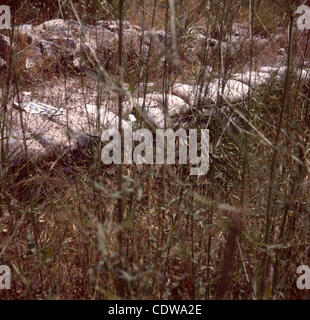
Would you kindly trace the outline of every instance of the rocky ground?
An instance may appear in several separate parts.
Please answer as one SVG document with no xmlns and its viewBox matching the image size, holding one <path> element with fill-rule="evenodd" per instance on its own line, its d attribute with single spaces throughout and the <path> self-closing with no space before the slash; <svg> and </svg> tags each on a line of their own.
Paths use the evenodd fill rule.
<svg viewBox="0 0 310 320">
<path fill-rule="evenodd" d="M 152 54 L 160 58 L 164 54 L 166 40 L 170 41 L 170 36 L 165 40 L 164 30 L 142 30 L 126 21 L 124 25 L 124 48 L 126 67 L 125 76 L 128 81 L 122 89 L 105 71 L 113 75 L 116 71 L 118 40 L 118 21 L 99 21 L 94 25 L 81 26 L 77 21 L 70 20 L 54 19 L 36 26 L 22 25 L 16 27 L 13 46 L 8 35 L 0 34 L 0 66 L 3 82 L 8 71 L 10 47 L 21 51 L 18 61 L 18 70 L 24 75 L 24 79 L 30 79 L 27 91 L 9 92 L 9 95 L 15 94 L 15 98 L 7 105 L 6 114 L 12 125 L 8 125 L 4 131 L 8 142 L 7 147 L 13 163 L 25 158 L 27 149 L 28 157 L 40 157 L 53 150 L 61 149 L 70 151 L 82 148 L 94 138 L 98 138 L 103 128 L 118 127 L 116 96 L 119 91 L 125 89 L 124 116 L 128 121 L 128 115 L 140 113 L 143 105 L 145 117 L 158 127 L 164 127 L 164 96 L 153 82 L 136 84 L 132 89 L 129 76 L 137 69 L 138 58 L 146 59 L 151 41 L 154 47 Z M 236 103 L 248 98 L 248 94 L 255 94 L 255 89 L 269 81 L 271 77 L 280 78 L 286 74 L 285 59 L 286 48 L 282 30 L 278 30 L 278 34 L 273 34 L 267 39 L 258 35 L 254 36 L 253 47 L 257 53 L 252 71 L 249 70 L 249 41 L 248 26 L 244 24 L 234 24 L 233 33 L 226 37 L 221 45 L 215 34 L 211 35 L 205 34 L 202 27 L 190 32 L 191 40 L 185 51 L 187 56 L 180 62 L 186 64 L 189 59 L 200 59 L 201 48 L 207 45 L 210 58 L 218 52 L 220 45 L 224 53 L 228 51 L 235 66 L 225 80 L 219 74 L 216 66 L 206 66 L 205 70 L 209 78 L 206 84 L 201 87 L 191 79 L 186 84 L 177 72 L 170 90 L 167 94 L 169 123 L 173 124 L 179 117 L 193 111 L 199 103 L 201 109 L 210 115 L 220 96 L 224 98 L 225 103 Z M 295 74 L 303 81 L 307 81 L 310 75 L 306 64 L 300 65 L 300 54 L 295 52 Z M 91 77 L 83 84 L 83 79 L 85 74 Z M 38 79 L 43 79 L 44 72 L 46 81 L 32 81 Z M 69 70 L 69 76 L 59 77 Z M 101 68 L 102 72 L 98 75 L 97 68 Z M 96 81 L 101 80 L 100 87 Z M 5 92 L 3 86 L 2 98 Z"/>
</svg>

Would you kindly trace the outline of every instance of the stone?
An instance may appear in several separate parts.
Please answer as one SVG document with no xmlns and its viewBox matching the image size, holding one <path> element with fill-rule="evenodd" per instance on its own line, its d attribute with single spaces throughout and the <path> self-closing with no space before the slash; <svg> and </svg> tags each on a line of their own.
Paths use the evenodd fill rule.
<svg viewBox="0 0 310 320">
<path fill-rule="evenodd" d="M 59 33 L 64 32 L 68 30 L 68 24 L 62 19 L 54 19 L 52 20 L 46 21 L 42 24 L 39 27 L 49 32 L 55 33 Z"/>
<path fill-rule="evenodd" d="M 248 93 L 249 89 L 249 87 L 245 84 L 239 81 L 234 80 L 230 80 L 226 81 L 224 88 L 223 90 L 222 88 L 223 84 L 223 80 L 221 79 L 215 80 L 217 81 L 212 82 L 208 85 L 207 86 L 206 91 L 207 89 L 207 94 L 205 95 L 207 99 L 215 103 L 220 95 L 221 95 L 229 101 L 232 102 L 240 101 L 245 98 Z"/>
<path fill-rule="evenodd" d="M 249 91 L 249 86 L 239 81 L 233 80 L 228 80 L 225 85 L 223 94 L 228 101 L 234 102 L 239 101 L 245 99 Z"/>
<path fill-rule="evenodd" d="M 246 84 L 239 81 L 233 80 L 228 80 L 225 85 L 223 93 L 223 96 L 231 102 L 235 102 L 241 100 L 248 94 L 249 88 Z M 194 107 L 194 103 L 198 103 L 198 95 L 200 91 L 198 86 L 182 84 L 177 84 L 172 88 L 172 93 L 186 101 L 189 105 Z M 204 104 L 208 104 L 208 101 L 215 103 L 219 95 L 222 94 L 223 79 L 217 79 L 216 80 L 205 85 L 205 86 L 201 92 L 200 102 Z"/>
<path fill-rule="evenodd" d="M 195 103 L 197 99 L 198 86 L 186 84 L 178 83 L 172 87 L 172 94 L 173 94 L 181 98 L 191 106 L 193 106 Z"/>
<path fill-rule="evenodd" d="M 152 41 L 158 44 L 164 44 L 165 36 L 165 32 L 161 30 L 146 30 L 148 31 L 144 31 L 144 44 L 145 42 L 148 46 L 150 43 L 150 39 L 152 39 Z M 168 37 L 169 39 L 169 36 Z"/>
<path fill-rule="evenodd" d="M 248 71 L 243 74 L 235 74 L 233 75 L 233 79 L 244 83 L 248 85 L 249 83 L 250 82 L 251 86 L 255 88 L 255 87 L 260 86 L 265 83 L 270 79 L 271 75 L 271 73 L 269 72 L 257 72 L 251 71 L 253 72 Z"/>
<path fill-rule="evenodd" d="M 274 74 L 280 77 L 285 75 L 287 68 L 286 66 L 278 67 L 280 68 L 272 67 L 268 67 L 264 66 L 259 69 L 259 72 L 262 73 Z"/>
<path fill-rule="evenodd" d="M 9 132 L 7 136 L 9 140 L 8 151 L 12 155 L 11 162 L 15 163 L 26 157 L 24 142 L 25 138 L 27 148 L 28 156 L 35 157 L 39 157 L 44 156 L 47 152 L 61 148 L 64 152 L 76 150 L 84 147 L 96 137 L 100 135 L 95 128 L 88 126 L 86 112 L 80 107 L 76 107 L 73 113 L 68 109 L 58 108 L 41 102 L 32 101 L 19 105 L 17 102 L 13 103 L 13 108 L 9 108 L 12 118 L 12 128 L 14 128 L 14 132 Z M 104 117 L 104 126 L 112 125 L 114 128 L 117 123 L 117 117 L 109 111 L 105 110 Z M 20 122 L 20 110 L 22 110 L 24 135 Z M 30 94 L 24 94 L 24 97 L 30 97 Z M 89 110 L 93 112 L 94 108 Z"/>
<path fill-rule="evenodd" d="M 96 22 L 95 26 L 98 28 L 103 27 L 113 32 L 118 32 L 119 28 L 119 21 L 117 20 L 110 20 L 104 21 L 105 20 L 100 20 Z M 137 26 L 133 26 L 129 21 L 125 20 L 123 22 L 123 30 L 129 30 L 133 29 L 141 31 L 139 30 L 141 29 Z"/>
<path fill-rule="evenodd" d="M 23 36 L 27 43 L 30 44 L 33 42 L 33 29 L 32 25 L 28 24 L 22 24 L 24 25 L 20 25 L 16 26 L 15 32 L 20 36 Z"/>
<path fill-rule="evenodd" d="M 20 130 L 13 130 L 5 135 L 8 140 L 8 149 L 6 153 L 9 161 L 12 166 L 17 165 L 25 161 L 26 157 L 25 146 L 24 142 L 25 140 L 27 151 L 28 160 L 29 159 L 43 155 L 46 153 L 46 148 L 39 142 L 34 138 L 33 134 L 29 132 L 25 132 L 25 138 Z"/>
<path fill-rule="evenodd" d="M 190 110 L 191 108 L 183 99 L 177 96 L 169 94 L 166 95 L 167 99 L 168 115 L 171 117 L 183 114 Z M 151 94 L 147 94 L 146 97 L 147 100 L 150 101 L 152 100 L 159 103 L 161 108 L 164 110 L 164 95 L 160 93 L 153 93 Z"/>
<path fill-rule="evenodd" d="M 54 47 L 52 42 L 44 40 L 42 40 L 38 43 L 38 47 L 40 48 L 42 55 L 46 55 L 48 57 L 52 56 L 54 52 Z"/>
<path fill-rule="evenodd" d="M 144 117 L 148 118 L 155 126 L 159 128 L 163 128 L 164 126 L 165 113 L 164 112 L 164 99 L 162 94 L 158 93 L 153 93 L 151 94 L 147 94 L 145 99 L 142 97 L 133 101 L 133 105 L 139 106 L 139 111 L 143 113 Z M 190 106 L 182 99 L 180 97 L 174 96 L 170 94 L 167 94 L 168 105 L 167 120 L 170 126 L 175 122 L 171 119 L 174 117 L 179 116 L 190 110 Z M 143 101 L 145 105 L 143 109 Z M 136 112 L 133 109 L 132 112 Z"/>
</svg>

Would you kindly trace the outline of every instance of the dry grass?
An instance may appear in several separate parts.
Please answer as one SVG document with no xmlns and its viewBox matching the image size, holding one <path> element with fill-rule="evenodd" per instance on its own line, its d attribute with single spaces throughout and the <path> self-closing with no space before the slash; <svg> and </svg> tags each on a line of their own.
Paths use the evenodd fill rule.
<svg viewBox="0 0 310 320">
<path fill-rule="evenodd" d="M 189 166 L 121 166 L 122 179 L 120 185 L 119 166 L 104 166 L 100 160 L 100 145 L 90 145 L 81 152 L 60 158 L 52 152 L 44 158 L 22 167 L 8 167 L 9 157 L 2 157 L 0 180 L 0 262 L 11 267 L 13 278 L 11 291 L 0 290 L 2 299 L 246 299 L 306 299 L 306 294 L 296 288 L 296 268 L 302 264 L 309 264 L 309 135 L 309 84 L 294 78 L 288 81 L 272 79 L 243 102 L 231 105 L 220 99 L 215 106 L 216 110 L 226 110 L 226 115 L 209 117 L 200 107 L 179 121 L 179 125 L 198 129 L 207 122 L 210 131 L 211 165 L 207 175 L 201 177 L 189 176 Z M 137 53 L 138 39 L 124 39 L 124 79 L 135 89 L 140 82 L 153 81 L 160 92 L 167 92 L 174 81 L 205 84 L 214 76 L 206 73 L 205 66 L 211 66 L 221 76 L 267 63 L 274 63 L 276 47 L 284 47 L 287 53 L 289 44 L 283 30 L 277 42 L 270 41 L 259 51 L 253 43 L 253 52 L 248 36 L 237 52 L 204 51 L 204 45 L 192 47 L 192 40 L 186 33 L 189 27 L 205 27 L 207 33 L 219 39 L 231 31 L 233 21 L 247 23 L 249 15 L 248 1 L 227 1 L 220 11 L 223 1 L 213 1 L 214 5 L 210 7 L 210 1 L 176 1 L 179 65 L 169 55 L 151 48 L 148 59 L 142 60 Z M 84 84 L 89 96 L 95 97 L 104 85 L 65 69 L 59 70 L 58 59 L 45 59 L 31 70 L 24 70 L 25 59 L 32 54 L 30 48 L 15 56 L 9 69 L 1 72 L 1 138 L 3 142 L 9 115 L 5 111 L 7 86 L 15 88 L 10 93 L 9 100 L 13 98 L 18 90 L 42 91 L 35 94 L 37 99 L 48 97 L 51 104 L 70 102 L 70 96 L 63 98 L 43 92 L 48 85 L 57 81 L 67 87 L 74 86 L 68 95 L 74 96 Z M 125 19 L 142 27 L 142 16 L 144 12 L 144 29 L 171 29 L 166 1 L 136 1 L 131 7 L 125 2 Z M 267 6 L 264 0 L 256 9 L 261 21 L 254 17 L 254 34 L 270 38 L 278 27 L 287 26 L 288 16 L 276 5 Z M 83 21 L 91 24 L 90 9 L 102 18 L 111 19 L 117 17 L 118 1 L 109 1 L 111 12 L 96 7 L 100 1 L 92 1 L 89 8 L 83 7 L 84 1 L 80 1 L 79 13 Z M 117 48 L 112 52 L 103 52 L 100 60 L 114 82 L 119 74 Z M 294 36 L 301 42 L 292 58 L 293 64 L 309 56 L 306 34 Z M 26 0 L 24 11 L 18 13 L 17 22 L 41 23 Z M 60 14 L 58 8 L 46 1 L 49 10 L 45 18 L 57 18 Z M 16 52 L 28 46 L 24 39 L 15 38 Z M 68 3 L 66 18 L 72 18 L 73 14 Z M 114 110 L 120 100 L 112 94 Z M 39 0 L 35 13 L 44 9 Z M 237 125 L 226 125 L 230 118 Z M 97 66 L 87 66 L 98 73 Z"/>
</svg>

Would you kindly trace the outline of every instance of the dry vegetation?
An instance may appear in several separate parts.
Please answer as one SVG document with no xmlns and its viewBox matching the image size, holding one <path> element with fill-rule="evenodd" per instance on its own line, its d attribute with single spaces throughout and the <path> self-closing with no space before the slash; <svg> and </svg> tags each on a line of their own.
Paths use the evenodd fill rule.
<svg viewBox="0 0 310 320">
<path fill-rule="evenodd" d="M 101 145 L 91 145 L 81 153 L 55 160 L 53 153 L 40 161 L 20 167 L 9 167 L 11 154 L 5 154 L 4 131 L 8 118 L 6 106 L 21 90 L 38 91 L 38 98 L 46 98 L 55 83 L 66 88 L 66 97 L 62 102 L 69 101 L 76 91 L 69 86 L 84 87 L 99 101 L 106 85 L 74 70 L 56 68 L 58 62 L 46 60 L 34 71 L 23 68 L 28 53 L 20 51 L 24 40 L 15 38 L 16 46 L 11 54 L 12 62 L 9 68 L 1 73 L 1 101 L 0 242 L 0 264 L 9 265 L 12 271 L 12 290 L 0 290 L 0 299 L 288 299 L 308 298 L 307 293 L 296 288 L 296 268 L 302 264 L 310 265 L 309 153 L 310 141 L 309 83 L 302 83 L 290 73 L 280 80 L 273 78 L 242 102 L 232 105 L 219 98 L 215 108 L 225 110 L 225 116 L 208 116 L 197 102 L 197 109 L 179 122 L 188 128 L 202 128 L 208 123 L 210 134 L 210 170 L 206 176 L 189 176 L 188 166 L 104 166 L 100 159 Z M 120 59 L 117 50 L 109 57 L 103 56 L 101 61 L 113 81 L 118 82 L 121 61 L 124 79 L 133 90 L 146 81 L 152 81 L 158 92 L 168 92 L 174 82 L 193 83 L 203 86 L 215 76 L 207 72 L 206 66 L 211 66 L 222 78 L 234 72 L 243 72 L 273 60 L 279 43 L 270 41 L 278 31 L 281 36 L 281 46 L 285 47 L 284 64 L 291 69 L 309 57 L 307 31 L 287 33 L 291 13 L 295 6 L 286 1 L 223 0 L 213 1 L 165 0 L 106 1 L 93 0 L 89 1 L 72 1 L 83 23 L 92 25 L 98 20 L 117 20 L 119 15 L 146 30 L 153 28 L 171 32 L 171 10 L 174 6 L 177 47 L 177 59 L 167 39 L 165 53 L 160 55 L 150 43 L 146 60 L 125 43 Z M 235 52 L 209 51 L 204 46 L 194 47 L 190 29 L 197 28 L 221 41 L 230 32 L 235 22 L 251 25 L 253 33 L 268 40 L 260 52 L 249 40 Z M 70 1 L 14 1 L 16 8 L 15 24 L 28 23 L 37 24 L 52 18 L 75 19 Z M 122 98 L 112 93 L 110 100 L 122 114 Z M 91 69 L 99 73 L 98 66 L 92 64 Z M 49 101 L 52 105 L 58 97 L 52 96 Z M 118 10 L 124 1 L 124 10 Z"/>
</svg>

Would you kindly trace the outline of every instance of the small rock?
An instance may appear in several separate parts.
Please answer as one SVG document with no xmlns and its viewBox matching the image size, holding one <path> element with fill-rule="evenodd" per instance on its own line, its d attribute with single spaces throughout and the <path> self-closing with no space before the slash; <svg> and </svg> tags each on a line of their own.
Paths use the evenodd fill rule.
<svg viewBox="0 0 310 320">
<path fill-rule="evenodd" d="M 270 79 L 271 75 L 271 73 L 269 72 L 264 72 L 262 71 L 267 69 L 260 68 L 262 69 L 259 70 L 263 72 L 257 72 L 252 71 L 252 73 L 249 71 L 243 74 L 234 74 L 233 77 L 234 79 L 244 83 L 248 85 L 251 79 L 251 86 L 255 87 L 260 86 L 265 83 Z"/>
<path fill-rule="evenodd" d="M 172 89 L 172 94 L 181 98 L 191 106 L 193 106 L 197 100 L 198 86 L 194 85 L 182 84 L 183 83 L 178 83 L 174 85 Z"/>
<path fill-rule="evenodd" d="M 191 107 L 181 98 L 177 96 L 169 94 L 167 94 L 167 99 L 168 115 L 171 117 L 178 115 L 183 114 L 191 109 Z M 157 102 L 161 105 L 163 111 L 164 105 L 164 95 L 160 93 L 152 93 L 154 94 L 149 94 L 145 96 L 148 101 L 153 100 Z"/>
<path fill-rule="evenodd" d="M 62 19 L 53 19 L 55 20 L 50 20 L 45 22 L 41 25 L 40 26 L 45 30 L 49 32 L 55 33 L 66 32 L 64 31 L 68 30 L 68 24 Z"/>
<path fill-rule="evenodd" d="M 249 91 L 249 86 L 239 81 L 233 80 L 228 80 L 225 85 L 223 94 L 226 98 L 228 100 L 232 102 L 233 102 L 245 99 Z"/>
<path fill-rule="evenodd" d="M 144 32 L 144 42 L 148 45 L 150 43 L 150 39 L 156 43 L 160 43 L 163 44 L 165 39 L 165 32 L 161 30 L 157 31 L 158 30 L 149 30 Z"/>
<path fill-rule="evenodd" d="M 33 35 L 32 37 L 33 30 L 32 25 L 28 24 L 24 24 L 22 25 L 18 25 L 16 28 L 16 33 L 20 35 L 24 36 L 27 43 L 30 44 L 33 42 Z"/>
</svg>

